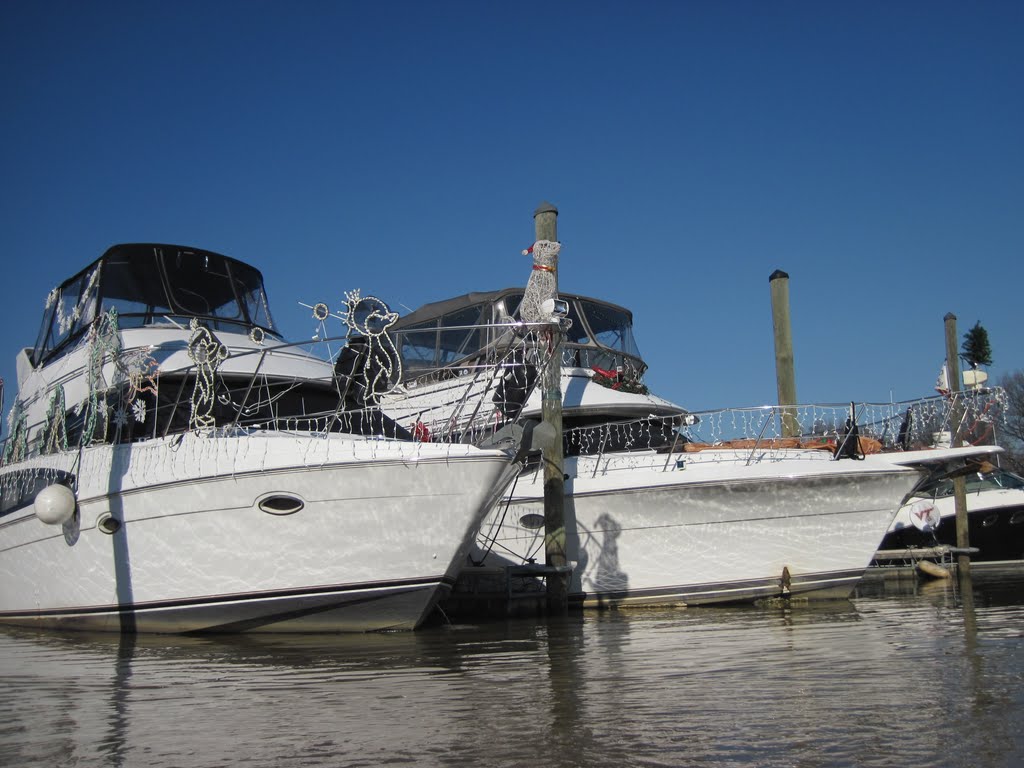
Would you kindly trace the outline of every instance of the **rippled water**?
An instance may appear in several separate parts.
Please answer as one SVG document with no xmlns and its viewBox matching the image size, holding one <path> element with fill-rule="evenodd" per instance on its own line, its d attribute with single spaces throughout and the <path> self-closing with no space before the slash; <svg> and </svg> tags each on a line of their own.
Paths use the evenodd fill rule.
<svg viewBox="0 0 1024 768">
<path fill-rule="evenodd" d="M 368 766 L 408 764 L 430 766 L 718 766 L 1007 766 L 1024 764 L 1024 574 L 974 577 L 974 591 L 963 595 L 954 583 L 869 583 L 851 600 L 815 606 L 722 608 L 591 613 L 561 621 L 524 621 L 442 627 L 395 635 L 207 639 L 49 634 L 0 629 L 0 763 L 19 766 Z"/>
</svg>

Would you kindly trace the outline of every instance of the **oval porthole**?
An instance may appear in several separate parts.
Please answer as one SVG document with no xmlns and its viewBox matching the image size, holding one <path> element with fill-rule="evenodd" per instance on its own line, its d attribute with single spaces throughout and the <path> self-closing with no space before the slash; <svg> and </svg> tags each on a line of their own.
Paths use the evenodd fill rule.
<svg viewBox="0 0 1024 768">
<path fill-rule="evenodd" d="M 284 494 L 276 494 L 265 497 L 258 502 L 258 507 L 264 512 L 275 515 L 288 515 L 293 514 L 304 508 L 304 502 L 297 497 Z"/>
<path fill-rule="evenodd" d="M 121 529 L 122 525 L 121 521 L 114 517 L 108 512 L 101 515 L 98 519 L 96 525 L 97 529 L 103 533 L 109 535 L 113 535 Z"/>
<path fill-rule="evenodd" d="M 994 513 L 987 516 L 983 519 L 982 526 L 985 527 L 990 527 L 998 522 L 998 513 Z"/>
<path fill-rule="evenodd" d="M 1010 525 L 1015 525 L 1019 524 L 1024 523 L 1024 511 L 1016 511 L 1011 517 L 1009 521 Z"/>
<path fill-rule="evenodd" d="M 519 518 L 519 522 L 522 527 L 529 529 L 534 530 L 544 527 L 544 516 L 536 513 L 528 513 Z"/>
</svg>

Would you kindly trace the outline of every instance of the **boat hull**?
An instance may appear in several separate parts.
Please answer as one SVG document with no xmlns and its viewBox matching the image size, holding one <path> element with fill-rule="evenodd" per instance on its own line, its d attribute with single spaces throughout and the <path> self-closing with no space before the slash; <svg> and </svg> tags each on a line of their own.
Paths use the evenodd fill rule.
<svg viewBox="0 0 1024 768">
<path fill-rule="evenodd" d="M 4 468 L 0 482 L 10 489 L 21 471 L 74 471 L 79 477 L 77 514 L 64 527 L 43 524 L 28 506 L 0 517 L 0 622 L 53 628 L 150 632 L 290 632 L 412 629 L 421 623 L 456 576 L 481 519 L 511 476 L 509 456 L 498 451 L 326 435 L 265 433 L 225 437 L 180 436 L 172 439 L 86 449 L 78 466 L 73 454 L 41 457 Z"/>
<path fill-rule="evenodd" d="M 1024 490 L 1008 489 L 966 494 L 969 547 L 979 550 L 971 554 L 971 562 L 999 562 L 1024 560 Z M 895 550 L 943 545 L 957 547 L 955 504 L 953 497 L 946 497 L 932 501 L 940 515 L 940 525 L 933 531 L 921 531 L 911 523 L 910 505 L 901 509 L 879 548 L 883 550 Z"/>
<path fill-rule="evenodd" d="M 566 556 L 574 565 L 569 589 L 570 601 L 590 608 L 653 604 L 710 604 L 789 596 L 828 598 L 847 597 L 866 569 L 899 504 L 921 476 L 919 472 L 879 462 L 834 462 L 810 453 L 794 452 L 788 457 L 766 458 L 747 466 L 748 452 L 723 452 L 704 458 L 689 455 L 670 464 L 664 455 L 649 453 L 600 458 L 567 459 Z M 500 526 L 484 524 L 483 533 L 493 533 L 486 562 L 544 560 L 542 478 L 537 474 L 520 478 Z"/>
</svg>

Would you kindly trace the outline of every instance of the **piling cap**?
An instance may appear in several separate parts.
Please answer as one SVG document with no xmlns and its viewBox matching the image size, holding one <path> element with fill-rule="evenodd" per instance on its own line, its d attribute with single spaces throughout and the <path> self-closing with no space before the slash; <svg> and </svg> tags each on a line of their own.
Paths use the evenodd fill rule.
<svg viewBox="0 0 1024 768">
<path fill-rule="evenodd" d="M 554 205 L 544 200 L 536 209 L 533 215 L 535 217 L 543 213 L 554 213 L 557 217 L 558 209 Z"/>
<path fill-rule="evenodd" d="M 956 320 L 957 318 L 955 314 L 951 312 L 949 312 L 943 318 L 945 321 Z"/>
<path fill-rule="evenodd" d="M 777 269 L 770 275 L 769 280 L 770 282 L 779 279 L 788 279 L 789 275 L 785 272 L 780 269 Z"/>
</svg>

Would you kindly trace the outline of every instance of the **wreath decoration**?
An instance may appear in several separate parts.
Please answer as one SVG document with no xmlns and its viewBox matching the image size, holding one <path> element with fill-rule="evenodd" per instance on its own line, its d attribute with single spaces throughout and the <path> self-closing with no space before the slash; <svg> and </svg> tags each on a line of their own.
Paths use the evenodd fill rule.
<svg viewBox="0 0 1024 768">
<path fill-rule="evenodd" d="M 592 365 L 591 370 L 593 371 L 592 380 L 596 383 L 614 390 L 635 394 L 645 395 L 649 393 L 648 388 L 638 379 L 627 377 L 618 371 L 605 369 Z"/>
</svg>

